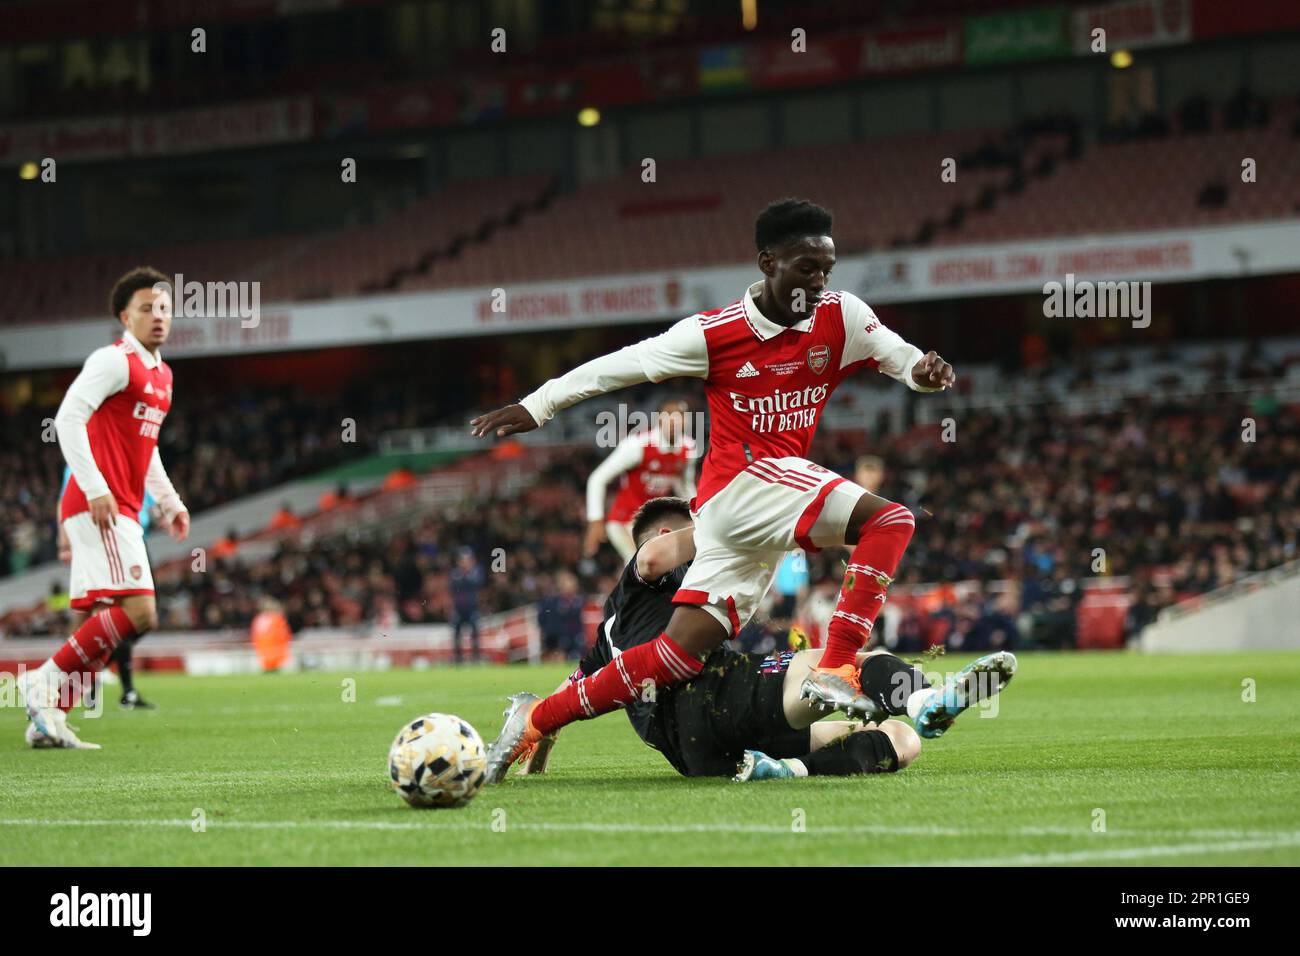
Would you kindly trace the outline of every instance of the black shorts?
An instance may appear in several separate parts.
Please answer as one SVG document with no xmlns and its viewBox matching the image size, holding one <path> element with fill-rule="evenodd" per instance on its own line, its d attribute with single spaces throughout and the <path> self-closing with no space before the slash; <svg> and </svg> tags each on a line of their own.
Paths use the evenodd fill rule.
<svg viewBox="0 0 1300 956">
<path fill-rule="evenodd" d="M 801 757 L 809 753 L 810 729 L 792 729 L 784 714 L 784 681 L 792 652 L 768 655 L 739 653 L 721 648 L 710 656 L 700 674 L 684 684 L 659 693 L 646 742 L 659 749 L 674 767 L 685 776 L 733 776 L 746 749 L 759 750 L 773 757 Z"/>
</svg>

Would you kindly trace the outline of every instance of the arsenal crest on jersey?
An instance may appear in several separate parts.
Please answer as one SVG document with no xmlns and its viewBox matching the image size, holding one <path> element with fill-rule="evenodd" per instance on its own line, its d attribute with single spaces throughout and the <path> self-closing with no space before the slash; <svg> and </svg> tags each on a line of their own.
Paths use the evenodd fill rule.
<svg viewBox="0 0 1300 956">
<path fill-rule="evenodd" d="M 821 375 L 829 364 L 830 354 L 829 346 L 825 345 L 811 347 L 807 353 L 807 362 L 810 369 L 815 373 Z"/>
<path fill-rule="evenodd" d="M 131 566 L 130 573 L 133 579 L 138 581 L 142 575 L 142 568 L 139 564 Z"/>
</svg>

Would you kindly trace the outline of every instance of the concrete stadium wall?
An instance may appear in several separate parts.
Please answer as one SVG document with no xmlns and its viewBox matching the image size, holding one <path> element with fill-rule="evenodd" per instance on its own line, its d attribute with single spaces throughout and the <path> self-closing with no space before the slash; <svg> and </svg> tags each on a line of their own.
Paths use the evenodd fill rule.
<svg viewBox="0 0 1300 956">
<path fill-rule="evenodd" d="M 1159 621 L 1147 627 L 1140 636 L 1140 648 L 1151 653 L 1262 650 L 1300 650 L 1300 573 L 1296 573 L 1254 591 L 1213 603 L 1196 612 Z"/>
</svg>

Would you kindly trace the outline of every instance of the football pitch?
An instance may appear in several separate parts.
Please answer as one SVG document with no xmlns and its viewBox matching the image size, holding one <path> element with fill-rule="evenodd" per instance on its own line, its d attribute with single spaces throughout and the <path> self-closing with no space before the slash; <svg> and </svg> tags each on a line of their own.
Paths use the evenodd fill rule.
<svg viewBox="0 0 1300 956">
<path fill-rule="evenodd" d="M 505 694 L 524 689 L 546 694 L 569 670 L 562 666 L 201 678 L 143 674 L 137 682 L 159 711 L 121 712 L 112 687 L 101 719 L 71 718 L 83 738 L 105 745 L 102 751 L 34 751 L 24 748 L 22 710 L 0 709 L 0 839 L 9 865 L 800 865 L 998 864 L 1013 865 L 1296 865 L 1300 855 L 1300 653 L 1162 656 L 1028 654 L 992 718 L 968 711 L 944 738 L 926 742 L 917 763 L 899 774 L 758 782 L 685 779 L 635 737 L 624 715 L 614 714 L 564 730 L 545 776 L 510 779 L 457 810 L 411 810 L 389 787 L 385 762 L 389 745 L 402 723 L 429 711 L 456 713 L 490 740 L 500 728 Z M 970 658 L 954 655 L 926 665 L 926 671 L 951 671 Z"/>
</svg>

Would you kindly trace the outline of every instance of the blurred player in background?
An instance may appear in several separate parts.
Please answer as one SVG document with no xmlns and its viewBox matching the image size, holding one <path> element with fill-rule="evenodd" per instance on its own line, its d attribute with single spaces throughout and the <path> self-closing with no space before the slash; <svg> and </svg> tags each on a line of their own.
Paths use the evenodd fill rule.
<svg viewBox="0 0 1300 956">
<path fill-rule="evenodd" d="M 500 779 L 516 756 L 542 736 L 577 719 L 590 719 L 626 704 L 646 679 L 663 689 L 698 675 L 708 654 L 747 624 L 763 599 L 786 551 L 846 545 L 853 550 L 821 660 L 804 682 L 808 692 L 840 708 L 861 695 L 855 654 L 864 646 L 915 526 L 911 512 L 806 459 L 820 416 L 837 384 L 859 369 L 878 369 L 916 391 L 935 392 L 955 384 L 954 369 L 934 352 L 926 354 L 883 325 L 871 309 L 853 294 L 826 289 L 836 260 L 830 212 L 808 201 L 789 199 L 771 203 L 755 220 L 756 263 L 763 275 L 731 306 L 686 317 L 662 334 L 591 361 L 541 387 L 520 402 L 472 419 L 473 434 L 505 436 L 533 430 L 579 401 L 620 388 L 677 377 L 704 378 L 712 429 L 699 489 L 691 503 L 699 552 L 674 600 L 678 607 L 659 638 L 621 655 L 615 663 L 540 702 L 518 695 L 501 735 L 489 750 L 488 780 Z"/>
<path fill-rule="evenodd" d="M 874 455 L 862 455 L 855 462 L 855 480 L 857 484 L 869 491 L 876 492 L 880 491 L 883 485 L 885 476 L 885 468 L 883 459 Z"/>
<path fill-rule="evenodd" d="M 668 399 L 659 407 L 656 424 L 652 428 L 634 433 L 622 440 L 614 450 L 592 473 L 587 484 L 587 506 L 588 528 L 584 544 L 584 557 L 592 557 L 606 537 L 626 565 L 636 549 L 631 529 L 634 515 L 646 501 L 660 496 L 677 495 L 690 499 L 695 493 L 696 441 L 686 433 L 689 406 L 681 399 Z M 620 488 L 607 514 L 605 510 L 606 487 L 617 478 L 621 478 Z"/>
<path fill-rule="evenodd" d="M 454 662 L 459 665 L 463 662 L 461 636 L 463 632 L 469 631 L 473 661 L 481 664 L 479 616 L 479 594 L 486 584 L 486 576 L 471 547 L 463 547 L 458 554 L 457 563 L 449 577 L 449 586 L 452 594 L 453 608 L 452 630 Z"/>
<path fill-rule="evenodd" d="M 134 688 L 132 655 L 137 637 L 121 642 L 110 656 L 109 664 L 116 664 L 122 687 L 120 706 L 124 709 L 155 709 L 154 705 L 142 698 Z M 151 493 L 146 489 L 139 517 L 142 532 L 147 535 L 157 504 Z M 58 555 L 61 562 L 66 564 L 71 562 L 71 548 L 66 529 L 59 519 L 58 524 Z M 89 612 L 73 609 L 71 613 L 71 630 L 74 634 L 84 622 Z M 71 478 L 71 469 L 65 466 L 59 498 L 58 513 L 62 513 L 62 497 Z M 98 682 L 86 688 L 86 708 L 92 708 L 91 694 L 98 690 Z M 111 674 L 106 667 L 101 673 L 105 675 Z"/>
<path fill-rule="evenodd" d="M 146 490 L 153 494 L 162 512 L 161 522 L 178 542 L 189 535 L 189 514 L 164 469 L 157 448 L 161 425 L 172 404 L 172 373 L 158 352 L 171 330 L 171 298 L 166 277 L 154 269 L 136 268 L 117 281 L 110 296 L 111 313 L 125 326 L 121 339 L 92 353 L 69 388 L 54 420 L 59 443 L 72 476 L 62 496 L 61 514 L 70 549 L 71 607 L 89 616 L 49 660 L 20 678 L 19 687 L 31 725 L 26 733 L 29 744 L 40 747 L 98 748 L 80 740 L 67 725 L 66 714 L 122 642 L 144 635 L 158 625 L 154 587 L 139 517 Z M 106 609 L 92 614 L 96 603 L 108 603 Z"/>
</svg>

